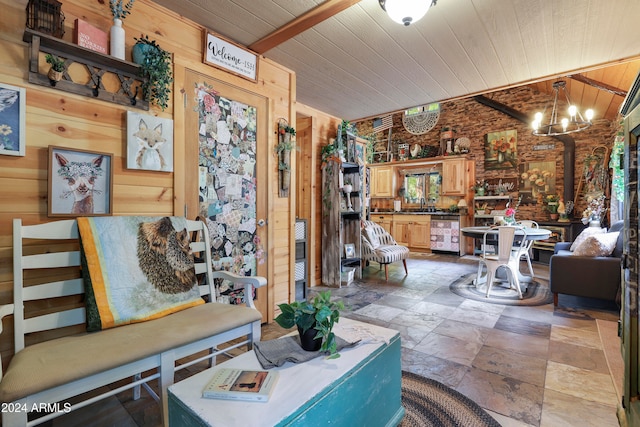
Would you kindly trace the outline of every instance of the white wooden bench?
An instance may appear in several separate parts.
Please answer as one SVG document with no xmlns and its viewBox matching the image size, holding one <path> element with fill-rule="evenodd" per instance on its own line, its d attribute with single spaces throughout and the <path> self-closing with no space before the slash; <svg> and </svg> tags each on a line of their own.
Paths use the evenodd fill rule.
<svg viewBox="0 0 640 427">
<path fill-rule="evenodd" d="M 134 398 L 139 398 L 141 385 L 162 405 L 163 423 L 167 423 L 167 387 L 174 383 L 174 372 L 207 359 L 213 364 L 218 354 L 260 340 L 261 314 L 256 310 L 251 298 L 246 298 L 248 307 L 216 303 L 214 278 L 223 278 L 245 285 L 245 295 L 252 295 L 251 285 L 257 288 L 267 284 L 263 277 L 242 277 L 225 272 L 212 272 L 209 236 L 205 223 L 198 221 L 187 221 L 190 234 L 197 232 L 198 240 L 191 243 L 192 251 L 201 255 L 196 260 L 196 273 L 205 275 L 204 284 L 199 285 L 201 296 L 211 302 L 193 307 L 153 320 L 103 330 L 69 335 L 70 326 L 86 324 L 85 308 L 81 301 L 84 290 L 82 278 L 68 279 L 70 270 L 77 272 L 81 265 L 81 255 L 78 249 L 78 230 L 76 220 L 65 220 L 24 227 L 20 219 L 13 219 L 14 303 L 0 306 L 0 319 L 13 314 L 15 353 L 0 381 L 0 400 L 3 404 L 2 423 L 3 427 L 35 425 L 129 389 L 133 389 Z M 127 384 L 69 406 L 69 399 L 127 378 Z M 40 412 L 43 405 L 54 408 L 57 401 L 60 410 L 34 419 L 28 412 Z M 52 339 L 31 344 L 42 330 Z M 148 382 L 159 380 L 159 396 L 151 389 Z M 36 307 L 25 319 L 25 303 Z M 233 341 L 220 351 L 220 345 Z M 32 240 L 30 245 L 24 245 L 26 240 Z M 189 355 L 188 361 L 179 361 Z"/>
</svg>

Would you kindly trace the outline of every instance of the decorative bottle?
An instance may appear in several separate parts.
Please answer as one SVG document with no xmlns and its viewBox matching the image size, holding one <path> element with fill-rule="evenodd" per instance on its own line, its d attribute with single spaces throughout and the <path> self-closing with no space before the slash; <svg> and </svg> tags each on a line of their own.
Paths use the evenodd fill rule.
<svg viewBox="0 0 640 427">
<path fill-rule="evenodd" d="M 114 24 L 110 30 L 110 55 L 123 60 L 125 59 L 125 31 L 122 27 L 122 20 L 115 17 Z"/>
</svg>

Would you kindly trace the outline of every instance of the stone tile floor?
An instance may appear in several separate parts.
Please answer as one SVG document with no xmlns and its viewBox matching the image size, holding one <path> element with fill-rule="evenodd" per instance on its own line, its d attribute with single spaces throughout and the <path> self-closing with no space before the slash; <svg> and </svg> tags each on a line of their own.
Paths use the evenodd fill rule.
<svg viewBox="0 0 640 427">
<path fill-rule="evenodd" d="M 618 399 L 605 357 L 596 324 L 596 319 L 618 321 L 619 313 L 615 304 L 560 295 L 559 307 L 554 308 L 552 304 L 532 307 L 498 305 L 465 299 L 450 292 L 447 286 L 456 278 L 477 271 L 477 259 L 433 254 L 408 260 L 409 275 L 405 277 L 401 264 L 392 265 L 388 283 L 376 264 L 366 268 L 362 281 L 332 291 L 332 295 L 343 300 L 348 307 L 345 316 L 399 330 L 402 335 L 402 369 L 437 380 L 461 392 L 482 406 L 505 427 L 539 426 L 544 427 L 571 426 L 618 426 L 616 414 Z M 548 265 L 534 264 L 536 280 L 548 287 Z"/>
<path fill-rule="evenodd" d="M 619 314 L 615 305 L 561 295 L 558 309 L 551 304 L 536 307 L 506 306 L 464 299 L 449 291 L 448 285 L 457 278 L 477 270 L 477 259 L 439 254 L 429 254 L 407 260 L 409 275 L 405 277 L 401 262 L 390 266 L 389 282 L 384 281 L 384 272 L 375 265 L 365 268 L 363 279 L 338 289 L 332 287 L 332 296 L 343 300 L 347 307 L 343 316 L 399 330 L 402 336 L 402 369 L 437 380 L 461 392 L 482 406 L 505 427 L 618 426 L 616 414 L 618 400 L 604 354 L 595 319 L 618 321 Z M 144 391 L 140 400 L 132 401 L 130 393 L 123 393 L 98 407 L 94 405 L 75 415 L 71 414 L 47 425 L 73 426 L 159 426 L 159 407 Z M 263 327 L 263 340 L 276 338 L 288 332 L 274 323 Z M 548 287 L 548 265 L 534 264 L 536 280 Z M 181 371 L 179 380 L 206 367 L 202 363 Z M 310 295 L 326 287 L 313 287 Z"/>
</svg>

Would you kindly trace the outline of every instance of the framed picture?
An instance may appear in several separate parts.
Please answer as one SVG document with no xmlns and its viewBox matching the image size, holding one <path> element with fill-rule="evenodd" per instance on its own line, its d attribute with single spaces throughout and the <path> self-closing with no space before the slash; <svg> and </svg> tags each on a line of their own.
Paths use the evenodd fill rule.
<svg viewBox="0 0 640 427">
<path fill-rule="evenodd" d="M 23 88 L 12 86 L 0 83 L 0 100 L 2 104 L 2 109 L 0 109 L 0 154 L 4 155 L 25 156 L 25 150 L 26 140 L 25 136 L 26 98 L 26 90 Z"/>
<path fill-rule="evenodd" d="M 351 243 L 349 244 L 345 244 L 345 257 L 348 258 L 354 258 L 355 256 L 355 245 Z"/>
<path fill-rule="evenodd" d="M 127 111 L 127 169 L 133 169 L 169 172 L 173 172 L 173 120 L 153 116 L 131 111 Z"/>
<path fill-rule="evenodd" d="M 504 131 L 487 133 L 485 141 L 485 170 L 497 170 L 517 168 L 517 129 Z"/>
<path fill-rule="evenodd" d="M 543 161 L 539 162 L 528 162 L 522 163 L 519 167 L 519 193 L 522 197 L 521 204 L 536 204 L 540 195 L 544 196 L 556 193 L 555 183 L 556 179 L 556 163 L 553 161 Z"/>
<path fill-rule="evenodd" d="M 112 214 L 113 162 L 113 154 L 73 149 L 53 146 L 49 146 L 48 169 L 48 217 L 100 216 Z"/>
</svg>

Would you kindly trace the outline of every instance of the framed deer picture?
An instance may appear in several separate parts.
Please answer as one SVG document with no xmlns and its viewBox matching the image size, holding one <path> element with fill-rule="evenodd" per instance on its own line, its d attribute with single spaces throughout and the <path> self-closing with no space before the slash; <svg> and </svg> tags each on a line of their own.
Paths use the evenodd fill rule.
<svg viewBox="0 0 640 427">
<path fill-rule="evenodd" d="M 49 146 L 48 169 L 48 217 L 104 216 L 112 214 L 113 154 Z"/>
</svg>

